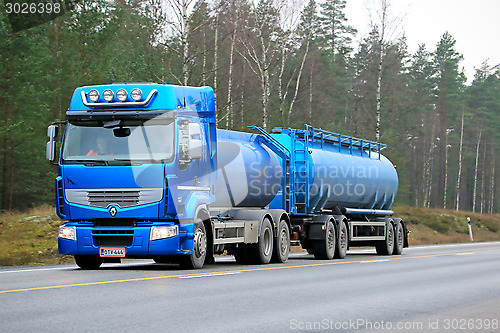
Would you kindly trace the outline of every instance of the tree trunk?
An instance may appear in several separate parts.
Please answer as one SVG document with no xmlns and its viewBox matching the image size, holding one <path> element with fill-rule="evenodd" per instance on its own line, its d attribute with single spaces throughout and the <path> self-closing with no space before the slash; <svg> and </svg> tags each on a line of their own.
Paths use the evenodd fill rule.
<svg viewBox="0 0 500 333">
<path fill-rule="evenodd" d="M 479 156 L 479 152 L 481 139 L 482 133 L 482 124 L 479 131 L 478 141 L 476 150 L 475 167 L 474 183 L 473 190 L 473 204 L 472 211 L 476 213 L 476 205 L 477 185 L 478 172 Z"/>
<path fill-rule="evenodd" d="M 480 213 L 483 214 L 485 206 L 485 184 L 486 164 L 486 146 L 484 150 L 483 148 L 482 170 L 481 175 L 481 184 L 480 203 Z"/>
<path fill-rule="evenodd" d="M 288 113 L 287 120 L 288 118 L 288 123 L 290 123 L 290 120 L 294 104 L 295 104 L 297 97 L 300 83 L 303 70 L 306 58 L 307 58 L 309 50 L 310 38 L 311 34 L 309 34 L 308 38 L 307 36 L 306 48 L 300 67 L 297 77 L 294 95 L 289 108 Z"/>
<path fill-rule="evenodd" d="M 448 177 L 448 153 L 449 149 L 448 140 L 448 135 L 449 133 L 447 129 L 445 137 L 445 173 L 444 177 L 445 177 L 444 181 L 443 198 L 443 208 L 447 210 L 447 197 Z"/>
<path fill-rule="evenodd" d="M 313 101 L 313 76 L 314 66 L 314 62 L 311 62 L 310 78 L 309 83 L 309 108 L 308 112 L 309 124 L 313 123 L 312 122 Z"/>
<path fill-rule="evenodd" d="M 188 1 L 182 1 L 182 21 L 183 29 L 182 33 L 181 38 L 183 49 L 183 69 L 182 67 L 183 75 L 183 83 L 186 87 L 188 85 L 189 75 L 188 63 L 189 51 L 189 45 L 188 38 L 190 26 L 188 25 L 190 24 L 188 14 Z"/>
<path fill-rule="evenodd" d="M 436 135 L 435 137 L 436 125 L 436 119 L 434 119 L 432 127 L 431 138 L 429 145 L 428 155 L 426 160 L 425 167 L 424 177 L 425 181 L 424 202 L 425 207 L 429 208 L 431 203 L 432 185 L 432 180 L 434 160 L 435 141 Z"/>
<path fill-rule="evenodd" d="M 202 70 L 202 86 L 205 86 L 206 84 L 206 76 L 207 70 L 206 72 L 207 58 L 206 34 L 206 30 L 207 29 L 203 28 L 203 51 Z"/>
<path fill-rule="evenodd" d="M 232 95 L 232 75 L 234 64 L 234 50 L 236 38 L 237 26 L 234 29 L 231 42 L 230 53 L 229 65 L 228 82 L 227 106 L 226 119 L 226 128 L 233 128 L 234 122 L 233 118 Z"/>
<path fill-rule="evenodd" d="M 245 88 L 245 82 L 247 82 L 243 79 L 242 87 L 241 87 L 240 106 L 240 117 L 241 121 L 240 128 L 242 131 L 245 129 L 244 116 L 244 106 Z M 246 65 L 244 62 L 242 72 L 244 77 L 244 74 L 246 69 Z"/>
<path fill-rule="evenodd" d="M 456 189 L 457 196 L 456 197 L 456 208 L 457 212 L 459 210 L 460 202 L 460 187 L 461 183 L 462 163 L 462 156 L 463 144 L 464 124 L 464 111 L 462 114 L 461 130 L 460 139 L 459 155 L 458 168 L 458 173 Z"/>
<path fill-rule="evenodd" d="M 214 50 L 214 95 L 216 110 L 217 110 L 217 87 L 218 67 L 218 42 L 219 24 L 218 26 L 219 20 L 219 14 L 218 11 L 216 15 L 215 25 L 215 29 Z M 218 121 L 217 118 L 217 112 L 216 113 L 216 125 Z"/>
<path fill-rule="evenodd" d="M 490 184 L 490 198 L 489 213 L 492 214 L 494 213 L 494 208 L 495 180 L 495 149 L 493 145 L 492 150 L 492 170 Z"/>
<path fill-rule="evenodd" d="M 376 110 L 376 141 L 379 142 L 381 135 L 381 91 L 382 71 L 384 56 L 383 52 L 385 40 L 386 19 L 387 11 L 387 4 L 386 0 L 382 0 L 382 17 L 380 38 L 379 61 L 378 65 L 377 82 L 377 92 L 376 97 L 377 101 Z"/>
</svg>

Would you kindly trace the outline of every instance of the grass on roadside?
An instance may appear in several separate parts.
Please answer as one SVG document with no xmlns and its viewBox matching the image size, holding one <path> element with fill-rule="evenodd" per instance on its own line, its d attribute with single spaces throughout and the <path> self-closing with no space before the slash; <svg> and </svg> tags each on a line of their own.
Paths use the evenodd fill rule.
<svg viewBox="0 0 500 333">
<path fill-rule="evenodd" d="M 439 209 L 419 208 L 408 206 L 397 206 L 393 208 L 394 210 L 394 216 L 402 218 L 407 222 L 408 229 L 412 231 L 410 235 L 410 245 L 452 243 L 457 243 L 470 242 L 469 230 L 468 228 L 467 217 L 471 218 L 474 241 L 496 241 L 500 240 L 500 214 L 489 215 L 469 212 Z"/>
<path fill-rule="evenodd" d="M 57 235 L 59 226 L 63 223 L 57 216 L 53 207 L 47 206 L 43 206 L 32 209 L 25 213 L 13 212 L 8 212 L 0 214 L 0 266 L 21 265 L 54 264 L 72 261 L 68 257 L 59 255 L 57 248 Z"/>
</svg>

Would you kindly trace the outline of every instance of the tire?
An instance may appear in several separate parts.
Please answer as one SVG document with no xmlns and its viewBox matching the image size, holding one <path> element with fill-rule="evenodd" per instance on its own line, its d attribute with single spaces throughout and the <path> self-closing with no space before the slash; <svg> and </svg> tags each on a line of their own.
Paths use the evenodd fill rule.
<svg viewBox="0 0 500 333">
<path fill-rule="evenodd" d="M 404 230 L 403 226 L 401 222 L 398 222 L 395 228 L 395 239 L 394 244 L 393 255 L 401 255 L 403 251 L 404 243 Z"/>
<path fill-rule="evenodd" d="M 185 269 L 199 269 L 203 267 L 207 254 L 207 237 L 206 230 L 204 225 L 200 219 L 198 219 L 195 225 L 193 236 L 193 250 L 191 254 L 180 258 L 180 266 Z"/>
<path fill-rule="evenodd" d="M 264 218 L 261 226 L 259 238 L 257 244 L 246 244 L 247 253 L 250 263 L 255 264 L 268 264 L 271 260 L 273 252 L 273 235 L 271 223 L 268 218 Z"/>
<path fill-rule="evenodd" d="M 346 255 L 348 246 L 348 232 L 346 224 L 342 221 L 339 225 L 339 229 L 335 250 L 334 258 L 339 259 L 344 259 Z"/>
<path fill-rule="evenodd" d="M 377 254 L 382 255 L 390 255 L 393 253 L 394 249 L 394 228 L 393 223 L 389 223 L 387 227 L 386 239 L 382 241 L 378 241 L 376 244 L 376 248 Z"/>
<path fill-rule="evenodd" d="M 81 255 L 76 255 L 74 256 L 76 264 L 82 269 L 87 270 L 95 270 L 99 268 L 101 266 L 102 262 L 101 258 L 99 256 Z"/>
<path fill-rule="evenodd" d="M 287 224 L 283 219 L 279 223 L 277 236 L 274 240 L 273 255 L 271 261 L 274 263 L 283 263 L 287 261 L 289 256 L 290 250 L 290 235 L 289 228 Z"/>
<path fill-rule="evenodd" d="M 331 260 L 334 256 L 336 245 L 336 241 L 335 228 L 332 222 L 330 220 L 327 224 L 325 234 L 325 240 L 316 240 L 312 241 L 312 251 L 316 259 L 325 260 Z"/>
</svg>

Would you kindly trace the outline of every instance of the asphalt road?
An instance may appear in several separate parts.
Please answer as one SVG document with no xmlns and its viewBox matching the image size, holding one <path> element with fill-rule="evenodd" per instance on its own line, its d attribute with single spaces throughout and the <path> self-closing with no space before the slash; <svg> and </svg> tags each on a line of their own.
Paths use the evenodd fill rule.
<svg viewBox="0 0 500 333">
<path fill-rule="evenodd" d="M 286 332 L 290 331 L 451 332 L 500 332 L 500 242 L 413 247 L 405 250 L 402 256 L 380 257 L 371 249 L 351 250 L 345 260 L 319 261 L 304 253 L 293 254 L 287 264 L 255 266 L 240 266 L 230 257 L 220 257 L 215 265 L 210 265 L 199 271 L 183 271 L 174 266 L 154 264 L 150 261 L 127 261 L 121 264 L 105 264 L 99 271 L 83 271 L 73 265 L 0 268 L 0 332 L 7 332 Z"/>
</svg>

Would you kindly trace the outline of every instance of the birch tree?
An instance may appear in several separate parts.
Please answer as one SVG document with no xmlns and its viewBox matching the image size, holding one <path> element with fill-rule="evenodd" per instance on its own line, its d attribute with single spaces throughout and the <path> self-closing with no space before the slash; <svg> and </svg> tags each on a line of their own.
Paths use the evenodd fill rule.
<svg viewBox="0 0 500 333">
<path fill-rule="evenodd" d="M 261 92 L 262 122 L 262 127 L 267 130 L 269 119 L 269 108 L 271 85 L 271 73 L 274 69 L 275 61 L 278 51 L 280 30 L 279 23 L 279 13 L 273 1 L 269 0 L 260 0 L 253 12 L 254 20 L 254 26 L 248 27 L 247 36 L 241 40 L 245 50 L 238 52 L 246 61 L 253 74 L 258 78 L 260 86 Z"/>
<path fill-rule="evenodd" d="M 458 211 L 460 207 L 460 188 L 461 184 L 462 166 L 462 157 L 463 147 L 464 125 L 464 119 L 465 113 L 463 110 L 462 115 L 461 122 L 460 143 L 459 148 L 458 169 L 458 173 L 456 189 L 456 210 Z"/>
<path fill-rule="evenodd" d="M 473 190 L 472 207 L 472 211 L 476 213 L 476 205 L 477 187 L 478 173 L 479 157 L 479 153 L 483 128 L 482 124 L 481 123 L 479 130 L 478 139 L 476 147 L 475 167 L 474 172 L 474 181 Z"/>
<path fill-rule="evenodd" d="M 300 25 L 297 21 L 298 17 L 297 10 L 300 6 L 298 1 L 293 1 L 287 10 L 283 11 L 281 22 L 285 22 L 282 30 L 284 37 L 281 44 L 281 63 L 278 81 L 278 96 L 280 103 L 280 114 L 283 121 L 285 121 L 285 111 L 286 113 L 286 123 L 289 125 L 294 106 L 296 102 L 303 73 L 305 63 L 309 53 L 309 47 L 314 34 L 317 30 L 318 21 L 316 11 L 316 4 L 314 0 L 310 0 L 300 15 Z M 292 53 L 295 53 L 297 60 L 301 60 L 298 69 L 294 68 L 285 85 L 283 82 L 285 72 Z M 293 81 L 295 81 L 291 101 L 288 102 L 288 92 Z M 299 44 L 297 49 L 292 45 L 295 38 Z M 288 103 L 288 110 L 285 109 L 287 101 Z"/>
<path fill-rule="evenodd" d="M 385 49 L 387 42 L 396 37 L 399 32 L 400 24 L 402 20 L 402 16 L 394 16 L 392 9 L 392 5 L 390 0 L 377 0 L 376 9 L 371 11 L 371 24 L 373 29 L 377 29 L 379 38 L 378 63 L 376 97 L 376 122 L 375 135 L 377 143 L 380 139 L 381 133 L 381 126 L 382 116 L 381 112 L 382 88 L 382 79 L 383 74 L 382 70 L 384 61 Z"/>
</svg>

